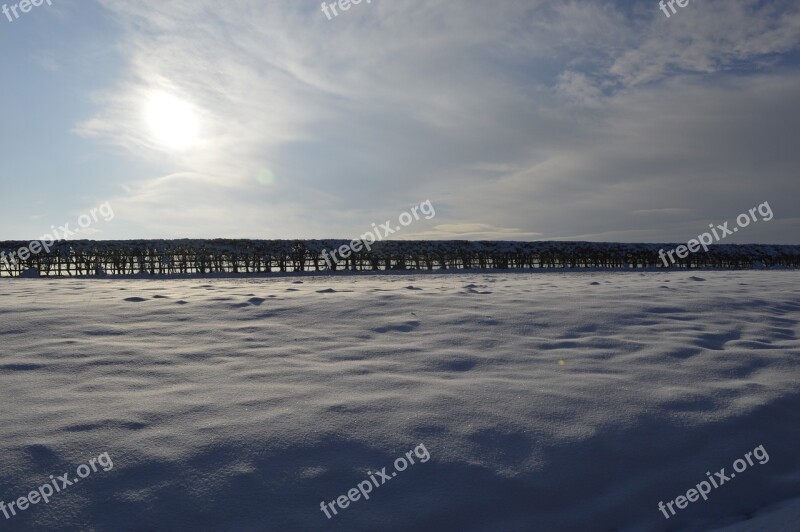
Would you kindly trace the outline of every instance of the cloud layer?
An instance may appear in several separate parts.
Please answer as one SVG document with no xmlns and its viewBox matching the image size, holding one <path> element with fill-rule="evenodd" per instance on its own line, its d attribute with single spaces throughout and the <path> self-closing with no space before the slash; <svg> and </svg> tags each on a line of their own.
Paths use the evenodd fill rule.
<svg viewBox="0 0 800 532">
<path fill-rule="evenodd" d="M 328 21 L 316 2 L 210 1 L 100 0 L 121 28 L 118 44 L 126 56 L 125 75 L 99 93 L 97 113 L 76 126 L 75 131 L 130 158 L 148 160 L 157 171 L 129 184 L 114 203 L 118 217 L 137 221 L 140 237 L 344 237 L 359 233 L 429 198 L 437 207 L 437 219 L 407 228 L 402 237 L 514 239 L 556 238 L 637 241 L 684 240 L 711 222 L 721 222 L 766 200 L 774 206 L 776 219 L 737 236 L 738 240 L 797 244 L 797 154 L 790 144 L 797 137 L 799 78 L 795 56 L 800 38 L 800 6 L 790 1 L 737 0 L 694 2 L 667 20 L 654 2 L 550 2 L 518 0 L 446 2 L 438 0 L 363 3 Z M 187 101 L 201 113 L 201 143 L 182 153 L 161 150 L 143 125 L 143 110 L 154 91 L 166 91 Z"/>
</svg>

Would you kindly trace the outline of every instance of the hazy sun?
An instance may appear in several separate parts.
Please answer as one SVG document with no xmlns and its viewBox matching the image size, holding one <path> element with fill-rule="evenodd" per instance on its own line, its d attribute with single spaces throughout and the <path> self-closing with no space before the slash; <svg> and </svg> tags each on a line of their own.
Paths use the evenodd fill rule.
<svg viewBox="0 0 800 532">
<path fill-rule="evenodd" d="M 146 117 L 150 131 L 155 140 L 165 148 L 180 150 L 189 148 L 196 144 L 199 132 L 199 121 L 197 112 L 190 104 L 183 100 L 167 93 L 156 93 L 147 102 Z"/>
</svg>

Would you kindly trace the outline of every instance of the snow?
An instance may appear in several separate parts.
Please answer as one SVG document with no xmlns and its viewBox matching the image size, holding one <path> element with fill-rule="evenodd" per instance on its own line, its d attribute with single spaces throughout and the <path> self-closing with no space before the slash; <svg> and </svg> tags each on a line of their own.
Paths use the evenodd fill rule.
<svg viewBox="0 0 800 532">
<path fill-rule="evenodd" d="M 80 483 L 0 523 L 1 530 L 631 530 L 790 530 L 800 515 L 800 324 L 800 291 L 795 270 L 718 272 L 480 273 L 209 279 L 3 279 L 0 283 L 0 431 L 0 500 L 8 502 L 108 451 L 114 470 L 94 472 Z M 331 501 L 421 443 L 431 455 L 328 520 L 320 509 L 321 501 Z M 656 506 L 680 495 L 762 444 L 771 459 L 753 466 L 667 520 Z"/>
</svg>

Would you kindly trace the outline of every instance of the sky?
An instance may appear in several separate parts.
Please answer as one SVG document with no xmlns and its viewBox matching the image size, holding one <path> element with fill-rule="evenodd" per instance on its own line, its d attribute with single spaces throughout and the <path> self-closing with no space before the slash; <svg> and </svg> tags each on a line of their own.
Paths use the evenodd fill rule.
<svg viewBox="0 0 800 532">
<path fill-rule="evenodd" d="M 726 239 L 733 243 L 799 244 L 800 214 L 800 3 L 795 0 L 693 0 L 665 16 L 657 1 L 421 0 L 372 0 L 326 15 L 318 0 L 51 0 L 22 14 L 16 0 L 5 0 L 9 15 L 0 15 L 0 179 L 4 213 L 0 240 L 34 239 L 106 203 L 114 213 L 82 230 L 80 238 L 353 238 L 429 199 L 436 216 L 415 221 L 393 236 L 402 239 L 555 240 L 683 242 L 767 201 L 775 215 Z"/>
</svg>

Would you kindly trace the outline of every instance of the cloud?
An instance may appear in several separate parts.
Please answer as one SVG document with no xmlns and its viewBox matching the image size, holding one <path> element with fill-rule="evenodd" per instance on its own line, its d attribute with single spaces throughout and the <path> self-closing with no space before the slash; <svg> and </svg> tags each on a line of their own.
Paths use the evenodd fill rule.
<svg viewBox="0 0 800 532">
<path fill-rule="evenodd" d="M 792 197 L 797 156 L 787 146 L 798 111 L 796 96 L 800 75 L 777 57 L 798 47 L 798 6 L 788 0 L 766 3 L 747 0 L 695 2 L 668 21 L 652 3 L 541 2 L 529 0 L 469 1 L 411 0 L 401 3 L 373 2 L 328 21 L 316 5 L 238 0 L 222 4 L 206 0 L 144 1 L 100 0 L 121 27 L 119 48 L 126 54 L 126 71 L 116 84 L 97 93 L 98 112 L 75 128 L 81 135 L 115 147 L 127 157 L 150 162 L 155 171 L 130 184 L 114 202 L 120 217 L 139 224 L 139 232 L 167 236 L 339 237 L 362 232 L 371 222 L 395 216 L 408 205 L 429 197 L 439 208 L 436 229 L 420 229 L 420 235 L 450 235 L 454 238 L 546 238 L 569 234 L 626 239 L 676 237 L 703 218 L 719 216 L 766 199 Z M 188 153 L 171 153 L 154 144 L 142 122 L 143 107 L 153 91 L 171 91 L 201 112 L 201 144 Z M 787 230 L 765 238 L 791 239 Z M 785 205 L 786 215 L 797 214 L 796 207 Z"/>
<path fill-rule="evenodd" d="M 763 64 L 754 60 L 794 50 L 800 42 L 800 5 L 791 0 L 764 2 L 756 0 L 709 0 L 702 2 L 693 2 L 667 20 L 659 11 L 650 23 L 647 31 L 640 31 L 637 45 L 615 56 L 609 72 L 628 87 L 659 80 L 676 73 L 686 72 L 709 74 L 737 68 L 758 69 Z"/>
<path fill-rule="evenodd" d="M 460 240 L 528 240 L 535 239 L 542 236 L 541 233 L 523 231 L 517 228 L 508 228 L 496 227 L 488 224 L 470 223 L 437 224 L 433 229 L 425 231 L 417 232 L 407 237 L 409 239 Z"/>
</svg>

